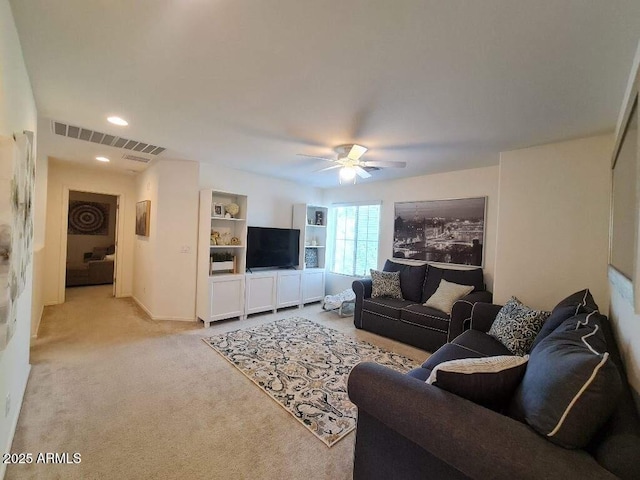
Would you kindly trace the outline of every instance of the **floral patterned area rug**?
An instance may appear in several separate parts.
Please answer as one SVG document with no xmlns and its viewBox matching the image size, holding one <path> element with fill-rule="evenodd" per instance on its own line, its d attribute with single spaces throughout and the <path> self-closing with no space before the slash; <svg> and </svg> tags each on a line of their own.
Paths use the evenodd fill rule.
<svg viewBox="0 0 640 480">
<path fill-rule="evenodd" d="M 202 339 L 296 418 L 329 447 L 335 444 L 356 427 L 357 408 L 349 399 L 347 393 L 347 379 L 351 370 L 356 364 L 366 361 L 376 362 L 402 372 L 418 367 L 418 363 L 408 358 L 345 335 L 333 329 L 302 318 L 289 318 L 251 328 L 208 337 Z"/>
</svg>

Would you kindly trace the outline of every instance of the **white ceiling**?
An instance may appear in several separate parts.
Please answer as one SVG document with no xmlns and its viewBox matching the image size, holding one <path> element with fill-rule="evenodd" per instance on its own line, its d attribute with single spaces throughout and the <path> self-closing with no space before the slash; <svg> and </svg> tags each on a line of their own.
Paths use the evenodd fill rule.
<svg viewBox="0 0 640 480">
<path fill-rule="evenodd" d="M 498 152 L 613 130 L 640 34 L 640 1 L 517 0 L 333 0 L 311 1 L 289 0 L 256 1 L 238 0 L 11 0 L 40 117 L 39 151 L 58 158 L 95 163 L 96 145 L 52 136 L 46 122 L 53 119 L 166 147 L 164 156 L 217 164 L 324 187 L 337 186 L 337 172 L 312 173 L 327 163 L 299 157 L 295 154 L 329 155 L 337 144 L 358 143 L 371 148 L 363 159 L 407 161 L 408 168 L 376 171 L 370 181 L 498 164 Z M 108 124 L 105 118 L 116 113 L 131 122 L 125 129 Z M 114 162 L 109 168 L 137 169 L 125 162 Z"/>
</svg>

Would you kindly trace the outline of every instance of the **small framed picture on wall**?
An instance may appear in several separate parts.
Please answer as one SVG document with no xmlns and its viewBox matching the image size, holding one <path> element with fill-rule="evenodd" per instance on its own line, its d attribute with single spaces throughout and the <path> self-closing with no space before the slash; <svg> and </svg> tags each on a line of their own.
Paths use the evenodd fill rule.
<svg viewBox="0 0 640 480">
<path fill-rule="evenodd" d="M 224 217 L 224 208 L 223 204 L 219 203 L 214 203 L 212 206 L 212 217 Z"/>
</svg>

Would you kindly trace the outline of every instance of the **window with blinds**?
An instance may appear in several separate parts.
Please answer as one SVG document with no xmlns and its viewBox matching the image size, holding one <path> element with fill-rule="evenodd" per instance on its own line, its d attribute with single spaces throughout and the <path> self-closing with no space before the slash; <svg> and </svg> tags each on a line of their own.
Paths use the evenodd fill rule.
<svg viewBox="0 0 640 480">
<path fill-rule="evenodd" d="M 333 256 L 330 266 L 330 271 L 334 273 L 356 276 L 368 276 L 370 268 L 377 269 L 379 231 L 380 227 L 380 203 L 376 204 L 340 205 L 333 205 L 331 217 L 334 223 L 333 234 Z"/>
</svg>

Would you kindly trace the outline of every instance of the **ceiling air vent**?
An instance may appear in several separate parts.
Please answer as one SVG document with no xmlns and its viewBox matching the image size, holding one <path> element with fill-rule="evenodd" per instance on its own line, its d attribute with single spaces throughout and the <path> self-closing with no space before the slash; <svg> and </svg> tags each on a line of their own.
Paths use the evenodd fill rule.
<svg viewBox="0 0 640 480">
<path fill-rule="evenodd" d="M 139 156 L 127 154 L 124 154 L 122 158 L 126 160 L 129 160 L 144 163 L 148 163 L 152 160 L 151 159 Z"/>
<path fill-rule="evenodd" d="M 53 133 L 58 135 L 104 145 L 112 146 L 118 148 L 122 148 L 152 155 L 158 155 L 163 152 L 165 148 L 150 144 L 112 135 L 75 126 L 52 120 L 51 123 Z M 143 157 L 130 156 L 130 160 L 138 161 L 148 163 L 150 160 Z"/>
</svg>

